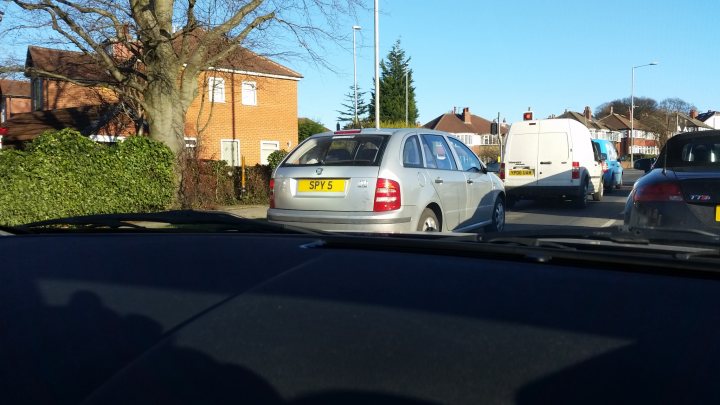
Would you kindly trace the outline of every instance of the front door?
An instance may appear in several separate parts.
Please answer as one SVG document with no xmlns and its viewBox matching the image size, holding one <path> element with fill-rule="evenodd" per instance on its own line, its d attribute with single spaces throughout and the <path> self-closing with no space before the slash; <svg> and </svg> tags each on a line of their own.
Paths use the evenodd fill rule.
<svg viewBox="0 0 720 405">
<path fill-rule="evenodd" d="M 421 136 L 424 162 L 431 183 L 435 189 L 442 205 L 443 217 L 443 228 L 447 230 L 454 230 L 466 214 L 466 202 L 467 196 L 465 175 L 458 168 L 451 151 L 443 135 L 425 134 Z"/>
</svg>

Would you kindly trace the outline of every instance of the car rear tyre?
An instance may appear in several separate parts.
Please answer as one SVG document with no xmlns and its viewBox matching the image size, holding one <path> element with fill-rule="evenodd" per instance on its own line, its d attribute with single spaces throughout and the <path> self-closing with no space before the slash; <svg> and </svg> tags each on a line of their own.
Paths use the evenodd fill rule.
<svg viewBox="0 0 720 405">
<path fill-rule="evenodd" d="M 575 200 L 575 206 L 578 208 L 586 208 L 588 204 L 589 182 L 586 177 L 582 184 L 579 188 L 578 193 L 579 193 Z"/>
<path fill-rule="evenodd" d="M 604 186 L 602 181 L 600 181 L 599 184 L 599 190 L 596 192 L 592 194 L 593 201 L 601 201 L 603 196 L 604 190 Z"/>
<path fill-rule="evenodd" d="M 421 215 L 417 228 L 418 231 L 429 232 L 439 232 L 440 228 L 438 219 L 434 211 L 429 208 L 425 208 Z"/>
<path fill-rule="evenodd" d="M 495 202 L 492 213 L 492 223 L 484 228 L 486 232 L 500 232 L 504 229 L 505 221 L 505 207 L 502 198 L 498 197 Z"/>
</svg>

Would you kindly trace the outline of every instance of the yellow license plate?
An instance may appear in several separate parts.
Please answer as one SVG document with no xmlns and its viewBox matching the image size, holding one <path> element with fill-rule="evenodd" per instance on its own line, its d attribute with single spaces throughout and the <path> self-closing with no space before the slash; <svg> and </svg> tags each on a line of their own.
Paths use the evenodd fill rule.
<svg viewBox="0 0 720 405">
<path fill-rule="evenodd" d="M 345 179 L 302 179 L 298 181 L 298 192 L 345 192 Z"/>
<path fill-rule="evenodd" d="M 511 170 L 509 171 L 509 175 L 514 176 L 533 176 L 534 174 L 534 170 L 530 169 L 523 169 L 521 170 Z"/>
<path fill-rule="evenodd" d="M 720 205 L 716 205 L 715 218 L 716 222 L 720 222 Z"/>
</svg>

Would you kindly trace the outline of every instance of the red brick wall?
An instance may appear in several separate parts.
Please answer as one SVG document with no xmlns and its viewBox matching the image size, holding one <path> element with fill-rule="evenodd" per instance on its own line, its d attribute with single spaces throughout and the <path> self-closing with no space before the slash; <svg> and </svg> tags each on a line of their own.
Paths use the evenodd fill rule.
<svg viewBox="0 0 720 405">
<path fill-rule="evenodd" d="M 96 87 L 84 87 L 68 82 L 53 80 L 45 80 L 43 84 L 43 109 L 47 110 L 97 105 L 105 103 L 112 103 L 117 101 L 117 97 L 109 90 Z"/>
<path fill-rule="evenodd" d="M 261 162 L 260 141 L 278 141 L 281 149 L 288 150 L 296 145 L 298 141 L 297 119 L 298 115 L 297 100 L 297 81 L 226 73 L 215 73 L 215 76 L 225 80 L 225 102 L 210 103 L 207 85 L 208 74 L 201 75 L 199 93 L 196 99 L 188 110 L 186 125 L 186 136 L 198 137 L 198 150 L 200 158 L 219 160 L 221 156 L 221 139 L 234 139 L 240 141 L 240 153 L 245 159 L 247 165 L 254 165 Z M 242 105 L 242 85 L 243 81 L 256 82 L 257 105 Z M 234 108 L 234 127 L 233 124 L 233 104 Z"/>
<path fill-rule="evenodd" d="M 6 100 L 6 117 L 7 119 L 11 118 L 13 114 L 24 113 L 32 111 L 32 106 L 31 99 L 27 98 L 7 97 Z"/>
</svg>

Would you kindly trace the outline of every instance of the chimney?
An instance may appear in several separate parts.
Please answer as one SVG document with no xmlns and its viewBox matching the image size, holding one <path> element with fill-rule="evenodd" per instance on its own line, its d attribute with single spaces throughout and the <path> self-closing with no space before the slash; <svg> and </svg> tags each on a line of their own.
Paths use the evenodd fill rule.
<svg viewBox="0 0 720 405">
<path fill-rule="evenodd" d="M 469 107 L 465 107 L 463 110 L 463 119 L 465 124 L 471 124 L 471 115 L 469 109 Z"/>
<path fill-rule="evenodd" d="M 592 116 L 592 112 L 589 106 L 586 106 L 583 113 L 585 117 L 587 120 L 591 120 Z"/>
<path fill-rule="evenodd" d="M 614 108 L 611 104 L 610 109 L 610 115 L 613 115 L 614 113 Z"/>
<path fill-rule="evenodd" d="M 690 116 L 692 119 L 696 119 L 698 115 L 698 113 L 696 109 L 691 109 L 690 112 Z"/>
</svg>

